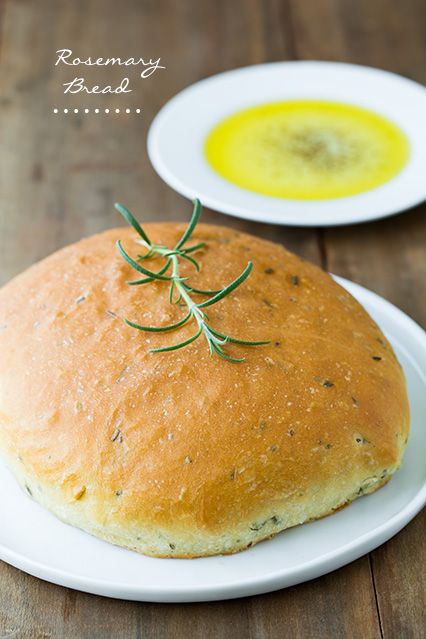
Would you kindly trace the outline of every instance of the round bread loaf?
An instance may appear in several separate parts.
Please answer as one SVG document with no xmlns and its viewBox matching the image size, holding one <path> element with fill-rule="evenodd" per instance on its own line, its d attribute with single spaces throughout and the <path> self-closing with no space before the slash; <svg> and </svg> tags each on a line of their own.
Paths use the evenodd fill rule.
<svg viewBox="0 0 426 639">
<path fill-rule="evenodd" d="M 116 228 L 68 246 L 27 270 L 0 290 L 0 448 L 14 474 L 28 493 L 62 520 L 120 546 L 158 557 L 190 557 L 237 552 L 285 529 L 332 513 L 356 498 L 385 484 L 400 465 L 410 426 L 404 375 L 388 341 L 360 304 L 324 272 L 276 245 L 229 229 L 200 224 L 193 235 L 193 242 L 205 241 L 208 246 L 197 254 L 202 267 L 198 275 L 190 263 L 183 268 L 193 287 L 218 289 L 233 280 L 252 259 L 254 266 L 250 277 L 232 294 L 208 309 L 211 325 L 219 331 L 247 340 L 271 340 L 270 344 L 256 347 L 228 345 L 228 352 L 247 358 L 241 363 L 231 363 L 210 355 L 203 337 L 178 351 L 152 354 L 149 349 L 180 341 L 194 334 L 193 322 L 166 334 L 145 333 L 125 325 L 124 318 L 147 325 L 171 324 L 182 317 L 183 309 L 169 303 L 166 282 L 128 286 L 135 273 L 116 251 L 117 238 L 133 257 L 140 252 L 133 229 Z M 152 241 L 173 247 L 183 232 L 184 224 L 146 224 Z M 146 264 L 155 271 L 162 265 L 158 258 Z"/>
</svg>

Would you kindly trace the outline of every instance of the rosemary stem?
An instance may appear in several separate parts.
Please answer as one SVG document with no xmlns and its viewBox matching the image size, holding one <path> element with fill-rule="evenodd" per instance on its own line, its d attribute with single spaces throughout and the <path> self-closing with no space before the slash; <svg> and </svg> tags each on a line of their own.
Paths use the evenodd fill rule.
<svg viewBox="0 0 426 639">
<path fill-rule="evenodd" d="M 195 258 L 188 254 L 205 247 L 205 242 L 200 242 L 184 249 L 186 243 L 190 238 L 197 224 L 201 211 L 201 204 L 197 198 L 194 202 L 193 212 L 189 225 L 181 238 L 173 249 L 160 244 L 152 244 L 148 236 L 129 210 L 121 204 L 116 204 L 115 207 L 138 234 L 137 243 L 145 248 L 146 252 L 138 257 L 137 261 L 127 254 L 120 241 L 117 241 L 117 248 L 122 257 L 132 268 L 146 277 L 127 283 L 135 286 L 155 281 L 167 281 L 169 285 L 169 301 L 178 305 L 181 301 L 187 306 L 188 311 L 185 317 L 172 325 L 155 327 L 142 325 L 132 321 L 124 320 L 129 326 L 144 331 L 159 332 L 170 331 L 183 326 L 193 318 L 198 326 L 198 331 L 187 339 L 179 343 L 164 347 L 151 349 L 150 352 L 162 352 L 175 351 L 188 345 L 195 341 L 203 334 L 208 344 L 210 355 L 216 355 L 230 362 L 241 362 L 245 359 L 230 356 L 222 347 L 230 343 L 242 345 L 260 345 L 270 343 L 266 341 L 247 341 L 224 335 L 209 326 L 209 316 L 204 312 L 204 308 L 215 304 L 231 293 L 246 280 L 252 270 L 252 263 L 249 261 L 243 272 L 233 281 L 219 290 L 202 290 L 191 287 L 187 282 L 188 278 L 181 276 L 179 258 L 191 262 L 198 272 L 201 267 Z M 155 256 L 155 254 L 165 259 L 165 263 L 159 271 L 155 272 L 141 265 L 141 261 Z M 191 298 L 191 292 L 199 295 L 210 296 L 207 300 L 197 303 Z M 174 302 L 174 291 L 176 287 L 177 297 Z M 166 275 L 171 266 L 172 270 L 171 275 Z"/>
<path fill-rule="evenodd" d="M 157 245 L 148 245 L 144 240 L 140 239 L 138 243 L 142 244 L 154 254 L 170 259 L 172 264 L 172 280 L 179 294 L 179 299 L 183 300 L 187 306 L 189 312 L 196 321 L 199 328 L 203 332 L 209 347 L 212 355 L 211 343 L 213 342 L 220 346 L 227 343 L 227 339 L 222 339 L 212 333 L 205 321 L 205 314 L 192 299 L 182 282 L 179 265 L 178 254 L 170 254 L 169 248 Z"/>
<path fill-rule="evenodd" d="M 205 314 L 198 307 L 196 303 L 191 298 L 182 283 L 180 275 L 178 255 L 171 255 L 172 263 L 172 275 L 177 289 L 183 301 L 187 304 L 188 310 L 197 322 L 199 329 L 206 333 Z M 206 334 L 207 341 L 209 340 Z"/>
</svg>

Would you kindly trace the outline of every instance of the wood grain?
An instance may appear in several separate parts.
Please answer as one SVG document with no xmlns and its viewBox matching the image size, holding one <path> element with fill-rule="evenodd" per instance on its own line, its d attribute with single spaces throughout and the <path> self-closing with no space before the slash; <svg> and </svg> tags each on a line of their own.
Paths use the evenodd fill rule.
<svg viewBox="0 0 426 639">
<path fill-rule="evenodd" d="M 322 234 L 328 269 L 355 281 L 375 291 L 397 305 L 422 325 L 426 325 L 426 208 L 424 204 L 408 213 L 372 223 L 324 230 Z M 326 22 L 331 25 L 331 39 L 339 43 L 338 58 L 362 64 L 369 64 L 404 74 L 421 82 L 426 83 L 426 51 L 423 26 L 426 10 L 424 3 L 411 0 L 403 4 L 383 1 L 369 2 L 364 0 L 350 7 L 354 10 L 341 11 L 344 3 L 333 2 L 333 16 L 340 14 L 338 25 L 332 20 Z M 426 632 L 426 537 L 426 512 L 424 512 L 395 538 L 371 554 L 371 562 L 382 634 L 386 637 L 423 637 Z M 330 2 L 322 0 L 318 2 L 293 3 L 299 32 L 306 34 L 298 41 L 298 55 L 309 58 L 313 46 L 316 58 L 326 57 L 330 43 L 321 41 L 317 30 L 310 32 L 312 17 L 308 10 L 314 6 L 319 20 L 325 20 L 330 10 Z"/>
<path fill-rule="evenodd" d="M 179 0 L 73 0 L 2 0 L 0 8 L 0 284 L 45 255 L 78 238 L 120 223 L 111 205 L 119 198 L 146 219 L 186 219 L 189 204 L 165 185 L 151 168 L 144 148 L 149 122 L 164 102 L 182 88 L 203 77 L 235 67 L 277 59 L 333 59 L 380 66 L 426 82 L 426 49 L 423 30 L 426 6 L 422 0 L 360 0 L 356 4 L 348 0 Z M 138 637 L 152 639 L 173 637 L 265 639 L 286 637 L 298 639 L 423 637 L 426 626 L 426 571 L 425 514 L 421 514 L 397 536 L 368 556 L 320 579 L 276 593 L 234 601 L 183 605 L 142 604 L 101 598 L 48 584 L 0 562 L 0 637 L 81 639 Z M 426 219 L 424 206 L 397 217 L 360 226 L 321 230 L 279 227 L 242 221 L 206 210 L 205 221 L 229 225 L 282 243 L 299 254 L 379 292 L 421 322 L 426 322 Z M 146 54 L 162 58 L 168 69 L 147 81 L 125 101 L 127 106 L 143 108 L 142 116 L 52 115 L 53 107 L 122 107 L 120 97 L 88 96 L 84 105 L 80 94 L 65 100 L 60 84 L 70 79 L 68 71 L 54 67 L 56 49 L 71 47 L 79 57 Z M 112 84 L 122 78 L 121 70 L 112 68 L 102 76 Z M 99 79 L 99 70 L 86 72 L 87 81 Z"/>
</svg>

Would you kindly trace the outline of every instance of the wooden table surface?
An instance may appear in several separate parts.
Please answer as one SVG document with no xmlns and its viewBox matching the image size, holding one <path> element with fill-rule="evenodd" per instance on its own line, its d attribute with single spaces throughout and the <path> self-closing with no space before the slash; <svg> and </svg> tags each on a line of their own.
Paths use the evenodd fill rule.
<svg viewBox="0 0 426 639">
<path fill-rule="evenodd" d="M 119 198 L 146 219 L 188 219 L 189 204 L 165 185 L 151 168 L 145 149 L 146 133 L 153 116 L 167 99 L 187 85 L 206 76 L 231 68 L 268 61 L 291 59 L 326 59 L 374 65 L 426 83 L 425 1 L 417 0 L 188 0 L 2 0 L 0 16 L 0 284 L 54 250 L 85 235 L 120 224 L 112 203 Z M 272 594 L 225 602 L 176 605 L 125 602 L 89 595 L 46 583 L 0 562 L 0 637 L 73 639 L 112 638 L 281 638 L 415 638 L 426 637 L 426 512 L 422 513 L 394 538 L 365 557 L 325 577 Z M 330 229 L 287 228 L 247 222 L 206 210 L 205 221 L 233 226 L 279 242 L 303 256 L 386 297 L 422 324 L 426 322 L 426 206 L 374 223 Z M 71 48 L 78 57 L 127 56 L 161 57 L 167 68 L 146 81 L 137 81 L 136 71 L 131 71 L 135 90 L 126 96 L 63 96 L 61 83 L 71 79 L 71 71 L 54 66 L 56 49 Z M 142 115 L 52 115 L 53 107 L 120 107 L 143 108 Z M 121 68 L 84 70 L 87 79 L 118 84 L 123 74 Z"/>
</svg>

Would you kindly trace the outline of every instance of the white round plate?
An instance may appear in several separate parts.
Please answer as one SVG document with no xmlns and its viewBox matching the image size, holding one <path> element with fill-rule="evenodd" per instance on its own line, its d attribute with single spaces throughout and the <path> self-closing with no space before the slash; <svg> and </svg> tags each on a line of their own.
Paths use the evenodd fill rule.
<svg viewBox="0 0 426 639">
<path fill-rule="evenodd" d="M 218 600 L 262 593 L 293 585 L 320 576 L 354 560 L 386 541 L 410 521 L 426 502 L 426 430 L 424 420 L 426 412 L 426 333 L 408 317 L 389 303 L 368 290 L 340 278 L 335 278 L 363 304 L 387 335 L 394 347 L 407 377 L 412 418 L 411 435 L 402 467 L 387 485 L 374 494 L 360 498 L 346 508 L 324 519 L 290 529 L 239 554 L 188 560 L 149 558 L 111 545 L 61 522 L 29 498 L 19 487 L 4 466 L 0 464 L 0 501 L 1 505 L 0 558 L 29 573 L 51 582 L 87 592 L 123 599 L 163 602 L 180 602 Z"/>
<path fill-rule="evenodd" d="M 424 173 L 426 164 L 426 89 L 419 84 L 395 74 L 372 68 L 333 62 L 295 61 L 257 65 L 223 73 L 198 82 L 179 93 L 162 108 L 153 121 L 148 136 L 148 153 L 155 170 L 174 189 L 189 198 L 198 197 L 204 205 L 221 212 L 248 219 L 277 224 L 304 226 L 323 226 L 356 223 L 390 215 L 414 206 L 426 199 L 426 182 Z M 224 179 L 211 168 L 204 156 L 203 147 L 207 134 L 221 120 L 239 110 L 262 103 L 289 99 L 320 99 L 344 102 L 368 108 L 390 119 L 404 131 L 410 141 L 411 151 L 410 159 L 402 171 L 391 180 L 381 186 L 354 196 L 314 201 L 292 200 L 261 195 L 241 188 Z"/>
</svg>

